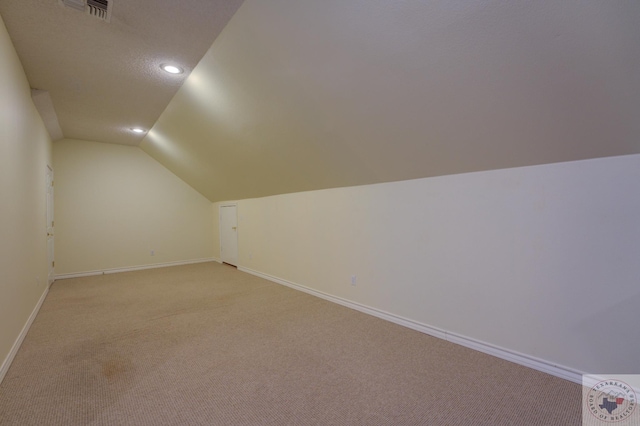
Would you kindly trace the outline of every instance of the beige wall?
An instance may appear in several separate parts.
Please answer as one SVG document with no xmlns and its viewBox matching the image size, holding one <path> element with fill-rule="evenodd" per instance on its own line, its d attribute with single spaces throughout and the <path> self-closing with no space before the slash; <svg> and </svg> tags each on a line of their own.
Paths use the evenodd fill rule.
<svg viewBox="0 0 640 426">
<path fill-rule="evenodd" d="M 638 223 L 640 216 L 640 155 L 618 157 L 448 176 L 366 186 L 299 193 L 239 201 L 239 266 L 443 330 L 583 372 L 637 373 L 640 356 L 640 333 L 637 326 L 640 301 L 640 227 Z M 351 285 L 351 275 L 357 275 L 356 286 Z"/>
<path fill-rule="evenodd" d="M 55 206 L 56 212 L 56 274 L 69 274 L 209 258 L 214 255 L 212 204 L 201 195 L 138 148 L 126 146 L 65 139 L 52 144 L 56 176 Z"/>
<path fill-rule="evenodd" d="M 48 269 L 46 251 L 46 166 L 51 164 L 51 143 L 49 137 L 30 97 L 30 87 L 2 20 L 0 17 L 0 364 L 0 380 L 7 357 L 46 288 Z"/>
</svg>

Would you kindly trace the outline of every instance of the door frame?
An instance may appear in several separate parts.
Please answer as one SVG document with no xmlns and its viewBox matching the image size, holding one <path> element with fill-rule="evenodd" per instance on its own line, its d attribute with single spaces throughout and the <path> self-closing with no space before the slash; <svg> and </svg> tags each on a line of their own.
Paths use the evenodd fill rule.
<svg viewBox="0 0 640 426">
<path fill-rule="evenodd" d="M 47 274 L 47 284 L 50 285 L 55 279 L 55 228 L 54 179 L 54 172 L 52 167 L 47 164 L 46 175 L 46 229 L 47 237 L 46 244 L 48 269 Z"/>
<path fill-rule="evenodd" d="M 220 260 L 222 264 L 223 263 L 237 267 L 237 265 L 233 265 L 223 261 L 222 236 L 222 208 L 227 207 L 236 207 L 236 246 L 238 253 L 236 253 L 236 263 L 238 263 L 239 252 L 238 243 L 239 238 L 238 237 L 239 230 L 238 221 L 238 202 L 227 202 L 229 203 L 220 204 L 218 209 L 219 219 L 219 225 L 218 223 L 219 231 Z"/>
</svg>

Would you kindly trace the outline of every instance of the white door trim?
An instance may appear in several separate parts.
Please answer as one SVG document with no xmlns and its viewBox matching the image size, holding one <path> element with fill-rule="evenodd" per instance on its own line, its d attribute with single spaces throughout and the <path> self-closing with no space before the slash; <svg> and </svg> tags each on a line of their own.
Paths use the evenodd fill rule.
<svg viewBox="0 0 640 426">
<path fill-rule="evenodd" d="M 236 224 L 238 221 L 238 211 L 237 213 L 238 203 L 236 202 L 228 202 L 230 203 L 219 204 L 219 234 L 220 256 L 221 262 L 224 263 L 231 264 L 224 261 L 222 242 L 223 238 L 223 232 L 221 224 L 222 224 L 222 208 L 227 207 L 236 207 Z M 236 240 L 238 239 L 238 235 L 239 229 L 236 229 Z M 234 267 L 239 265 L 233 264 Z M 236 263 L 238 263 L 236 257 Z"/>
<path fill-rule="evenodd" d="M 47 249 L 48 275 L 47 280 L 49 285 L 55 280 L 55 268 L 54 264 L 55 256 L 55 228 L 54 224 L 55 219 L 54 194 L 54 173 L 53 168 L 49 165 L 47 165 L 46 176 L 46 217 Z"/>
</svg>

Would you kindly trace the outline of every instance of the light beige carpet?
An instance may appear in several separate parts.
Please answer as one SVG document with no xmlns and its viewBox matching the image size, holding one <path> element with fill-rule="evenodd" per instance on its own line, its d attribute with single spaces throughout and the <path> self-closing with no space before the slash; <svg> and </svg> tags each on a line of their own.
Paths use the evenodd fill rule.
<svg viewBox="0 0 640 426">
<path fill-rule="evenodd" d="M 210 263 L 65 280 L 55 282 L 0 388 L 0 425 L 559 425 L 580 425 L 581 386 L 437 339 L 215 263 Z"/>
</svg>

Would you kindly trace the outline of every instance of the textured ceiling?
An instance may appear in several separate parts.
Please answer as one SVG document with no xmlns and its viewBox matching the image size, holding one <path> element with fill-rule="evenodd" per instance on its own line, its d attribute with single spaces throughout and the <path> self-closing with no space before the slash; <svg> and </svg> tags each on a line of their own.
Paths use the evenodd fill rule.
<svg viewBox="0 0 640 426">
<path fill-rule="evenodd" d="M 640 152 L 640 1 L 489 0 L 395 1 L 381 0 L 246 0 L 140 145 L 143 149 L 212 200 L 231 200 L 281 193 L 628 154 Z"/>
<path fill-rule="evenodd" d="M 131 133 L 130 128 L 137 126 L 150 129 L 184 80 L 186 75 L 174 76 L 162 72 L 159 67 L 161 63 L 174 62 L 186 69 L 187 73 L 193 69 L 242 2 L 242 0 L 115 0 L 110 23 L 105 23 L 73 9 L 61 6 L 57 0 L 0 0 L 0 12 L 22 63 L 32 88 L 48 91 L 64 137 L 102 142 L 137 145 L 143 137 Z"/>
<path fill-rule="evenodd" d="M 601 1 L 513 0 L 247 0 L 238 8 L 240 0 L 132 1 L 116 0 L 111 24 L 105 24 L 57 5 L 57 0 L 0 0 L 0 9 L 33 88 L 49 90 L 65 137 L 128 144 L 140 143 L 140 147 L 212 201 L 238 199 L 309 190 L 620 155 L 640 153 L 640 2 L 636 0 Z M 187 79 L 160 74 L 158 65 L 171 59 L 193 71 Z M 153 126 L 144 139 L 126 131 L 134 125 Z"/>
</svg>

